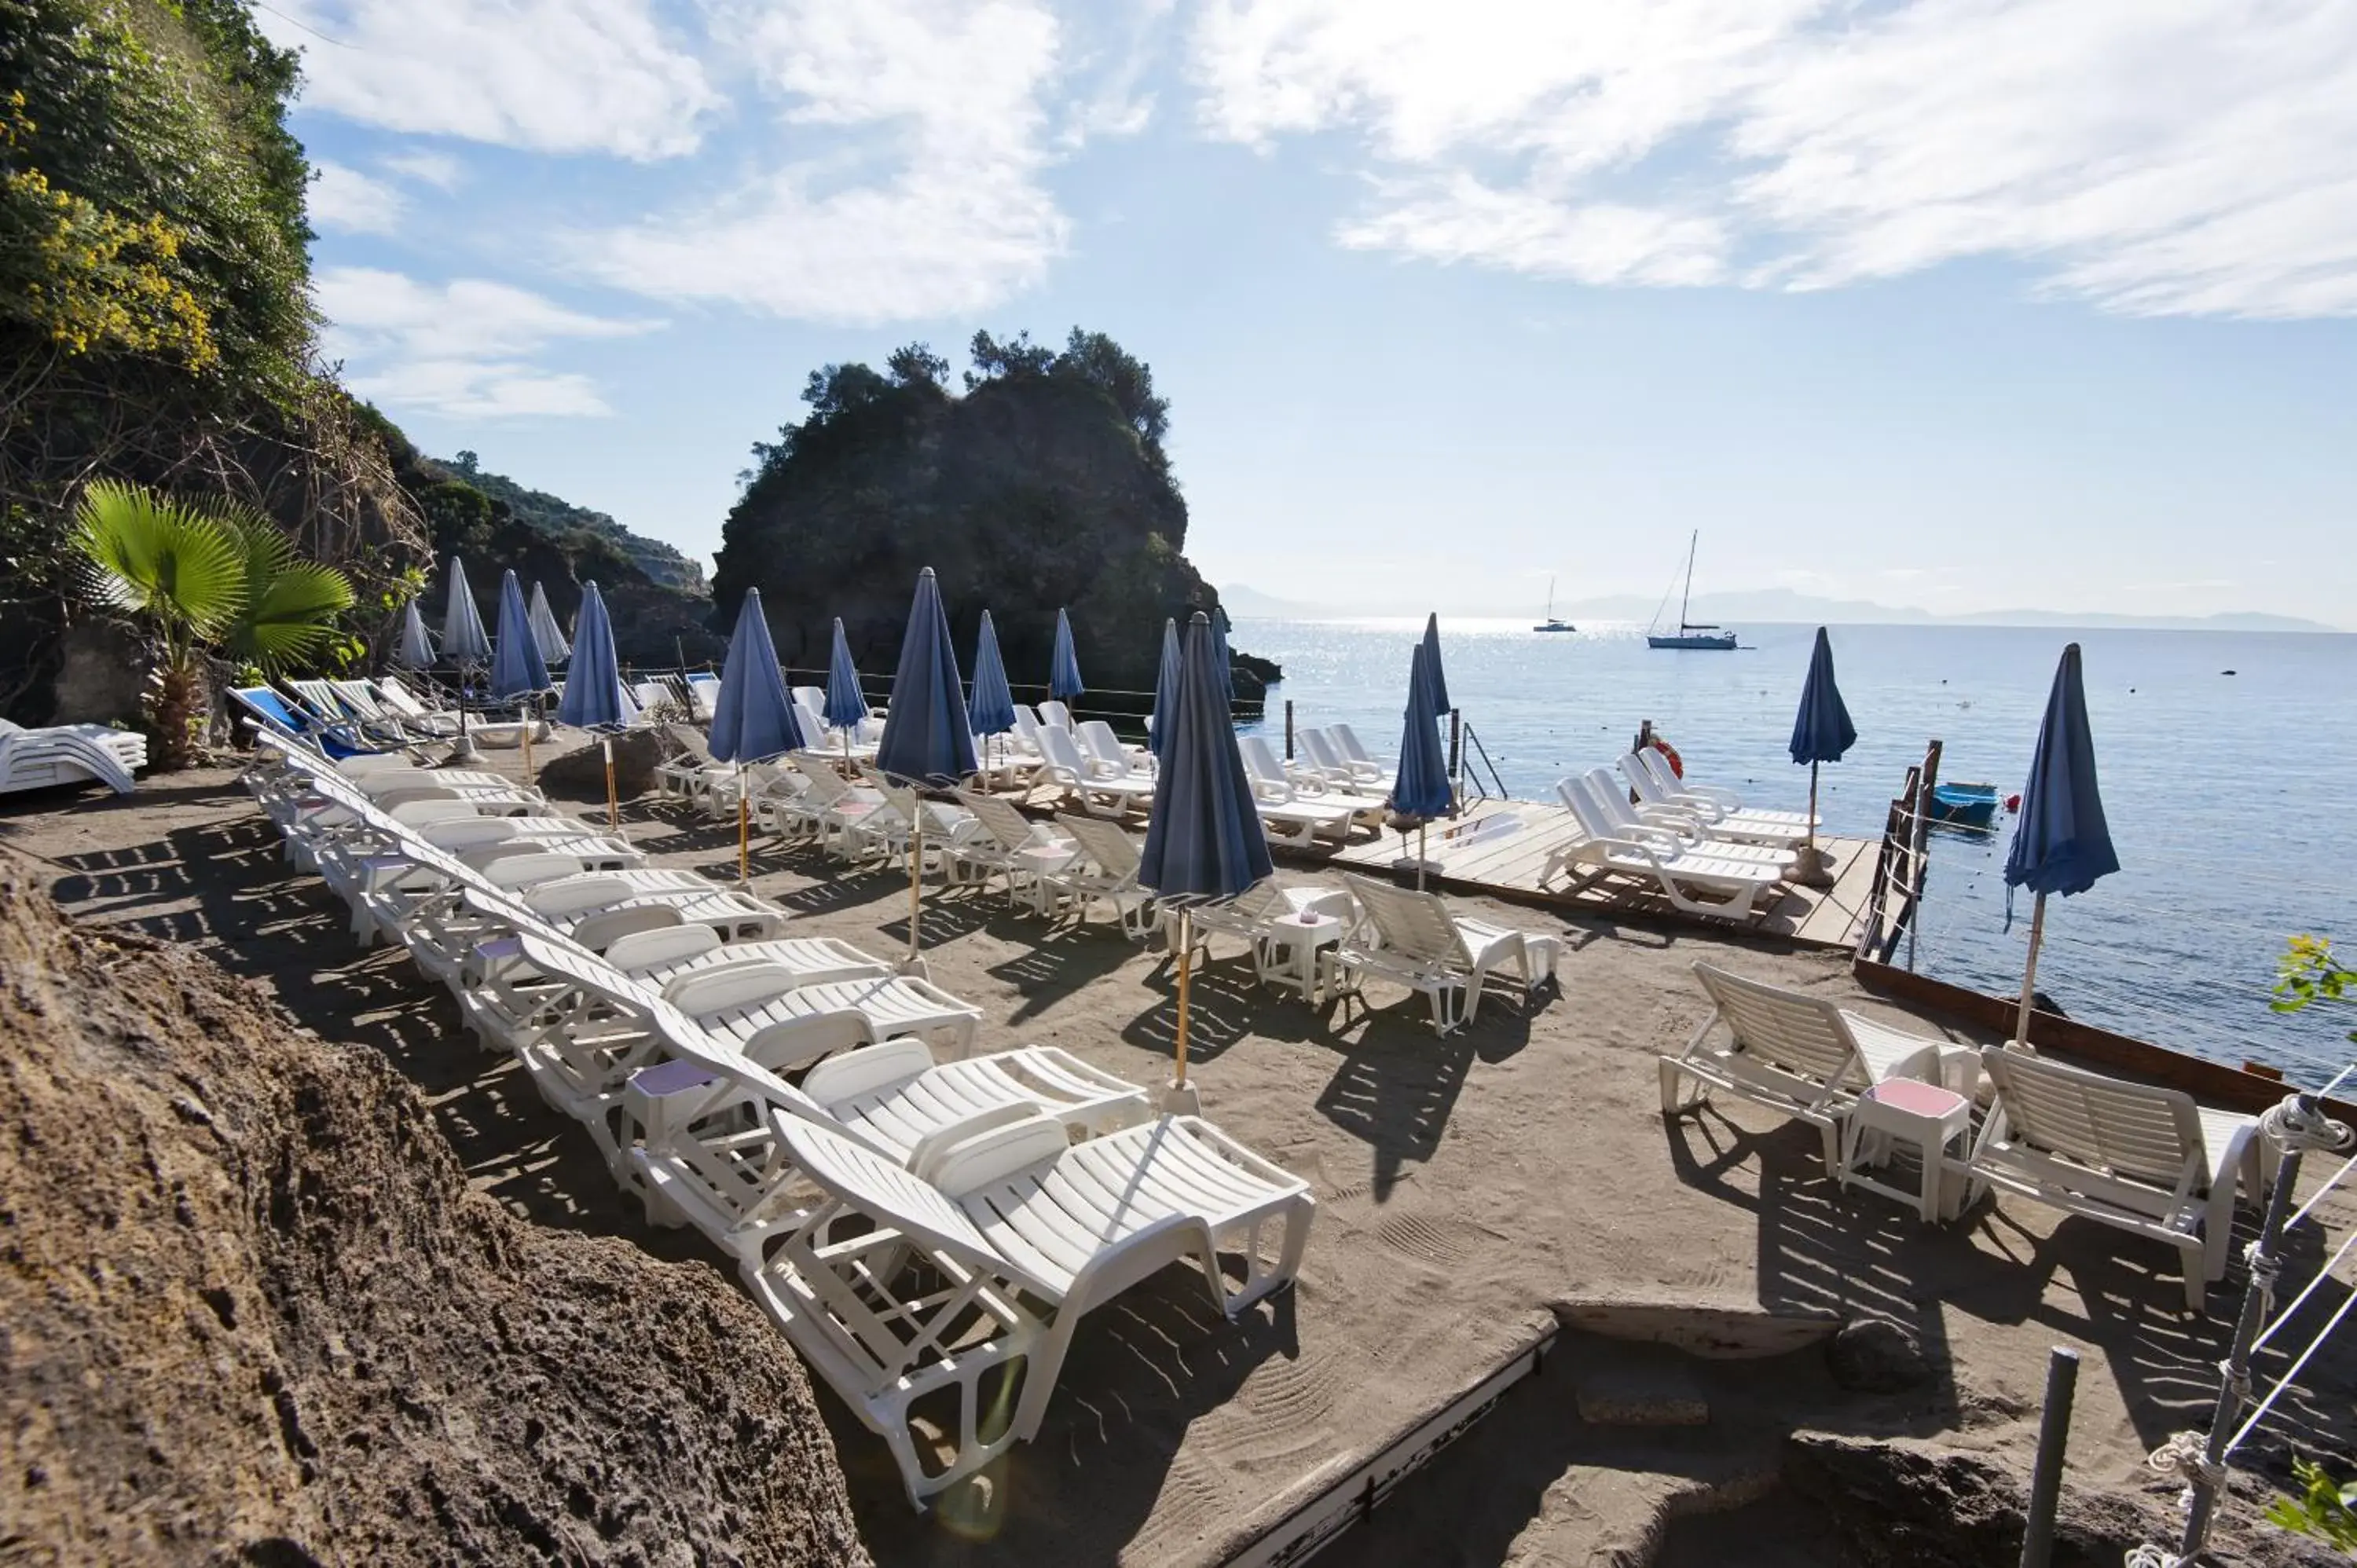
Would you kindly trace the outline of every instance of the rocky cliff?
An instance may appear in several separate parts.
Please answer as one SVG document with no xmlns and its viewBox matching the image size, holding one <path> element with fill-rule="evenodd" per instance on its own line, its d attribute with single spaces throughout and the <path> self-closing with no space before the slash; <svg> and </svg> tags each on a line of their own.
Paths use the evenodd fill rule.
<svg viewBox="0 0 2357 1568">
<path fill-rule="evenodd" d="M 546 1231 L 476 1195 L 419 1095 L 371 1052 L 307 1036 L 262 993 L 185 949 L 65 921 L 19 857 L 0 856 L 0 1556 L 22 1563 L 864 1563 L 832 1447 L 798 1362 L 753 1307 L 710 1269 L 656 1262 L 621 1240 Z"/>
<path fill-rule="evenodd" d="M 1165 619 L 1216 607 L 1219 596 L 1184 557 L 1189 513 L 1162 445 L 1169 413 L 1146 367 L 1106 338 L 1075 329 L 1062 350 L 977 334 L 963 394 L 946 386 L 947 363 L 919 344 L 894 353 L 883 372 L 855 363 L 814 371 L 804 394 L 811 414 L 755 451 L 757 466 L 726 522 L 715 593 L 724 617 L 732 616 L 747 587 L 759 587 L 781 660 L 791 667 L 823 668 L 836 616 L 864 671 L 885 675 L 895 666 L 914 581 L 923 566 L 936 570 L 963 666 L 969 661 L 983 609 L 991 613 L 1017 698 L 1048 679 L 1057 609 L 1068 608 L 1092 705 L 1113 692 L 1151 693 Z M 1240 660 L 1238 696 L 1254 700 L 1275 667 Z"/>
</svg>

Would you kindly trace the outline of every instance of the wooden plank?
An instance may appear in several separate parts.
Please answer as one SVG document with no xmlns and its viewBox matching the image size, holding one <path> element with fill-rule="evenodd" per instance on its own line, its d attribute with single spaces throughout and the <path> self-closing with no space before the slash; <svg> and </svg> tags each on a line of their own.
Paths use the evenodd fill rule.
<svg viewBox="0 0 2357 1568">
<path fill-rule="evenodd" d="M 2029 1031 L 2032 1044 L 2090 1065 L 2116 1069 L 2167 1087 L 2182 1090 L 2204 1104 L 2247 1112 L 2258 1112 L 2280 1102 L 2290 1090 L 2281 1081 L 2120 1035 L 2053 1014 L 2034 1011 Z M 1921 1004 L 2000 1035 L 2010 1036 L 2018 1015 L 2018 1000 L 1995 996 L 1868 960 L 1857 960 L 1852 972 L 1867 989 L 1898 1000 Z M 2328 1100 L 2335 1116 L 2357 1117 L 2357 1106 Z"/>
</svg>

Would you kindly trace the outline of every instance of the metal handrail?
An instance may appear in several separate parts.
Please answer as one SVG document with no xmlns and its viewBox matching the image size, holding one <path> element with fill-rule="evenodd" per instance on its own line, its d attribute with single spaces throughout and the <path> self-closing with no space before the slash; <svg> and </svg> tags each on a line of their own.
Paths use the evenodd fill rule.
<svg viewBox="0 0 2357 1568">
<path fill-rule="evenodd" d="M 1469 720 L 1460 725 L 1465 749 L 1461 755 L 1463 776 L 1469 785 L 1466 794 L 1468 800 L 1492 799 L 1503 800 L 1510 798 L 1499 774 Z M 1487 768 L 1489 775 L 1487 790 L 1483 789 L 1480 769 Z"/>
</svg>

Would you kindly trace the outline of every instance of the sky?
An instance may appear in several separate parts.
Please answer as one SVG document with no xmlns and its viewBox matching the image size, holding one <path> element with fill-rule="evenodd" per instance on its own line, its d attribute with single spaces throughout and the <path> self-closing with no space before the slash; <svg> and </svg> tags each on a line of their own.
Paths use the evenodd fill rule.
<svg viewBox="0 0 2357 1568">
<path fill-rule="evenodd" d="M 306 59 L 295 127 L 314 159 L 315 293 L 345 379 L 437 456 L 457 452 L 708 558 L 755 443 L 798 418 L 810 370 L 925 340 L 962 368 L 971 335 L 1105 330 L 1148 364 L 1173 409 L 1169 449 L 1191 510 L 1187 552 L 1211 582 L 1374 610 L 1536 611 L 1546 596 L 1661 595 L 1700 530 L 1696 592 L 1773 587 L 1954 613 L 2022 607 L 2163 616 L 2255 609 L 2357 623 L 2357 0 L 270 0 L 256 20 Z"/>
</svg>

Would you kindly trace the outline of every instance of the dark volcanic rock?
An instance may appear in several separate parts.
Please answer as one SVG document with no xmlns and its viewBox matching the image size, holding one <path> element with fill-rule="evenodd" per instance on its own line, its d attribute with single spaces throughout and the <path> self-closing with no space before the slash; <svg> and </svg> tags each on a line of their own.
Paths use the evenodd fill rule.
<svg viewBox="0 0 2357 1568">
<path fill-rule="evenodd" d="M 1859 1392 L 1895 1393 L 1927 1384 L 1934 1375 L 1912 1333 L 1887 1319 L 1868 1318 L 1846 1323 L 1826 1343 L 1827 1366 L 1836 1384 L 1846 1389 Z"/>
<path fill-rule="evenodd" d="M 611 738 L 617 800 L 630 800 L 654 788 L 654 771 L 669 751 L 657 731 L 634 728 Z M 555 758 L 540 768 L 538 782 L 566 799 L 602 800 L 606 789 L 604 750 L 594 738 L 591 743 Z"/>
<path fill-rule="evenodd" d="M 0 1421 L 9 1461 L 0 1467 L 0 1557 L 28 1563 L 864 1563 L 834 1452 L 798 1362 L 749 1303 L 709 1268 L 656 1262 L 623 1240 L 541 1230 L 476 1193 L 418 1092 L 373 1053 L 307 1036 L 262 993 L 185 949 L 67 923 L 16 855 L 0 854 Z"/>
</svg>

